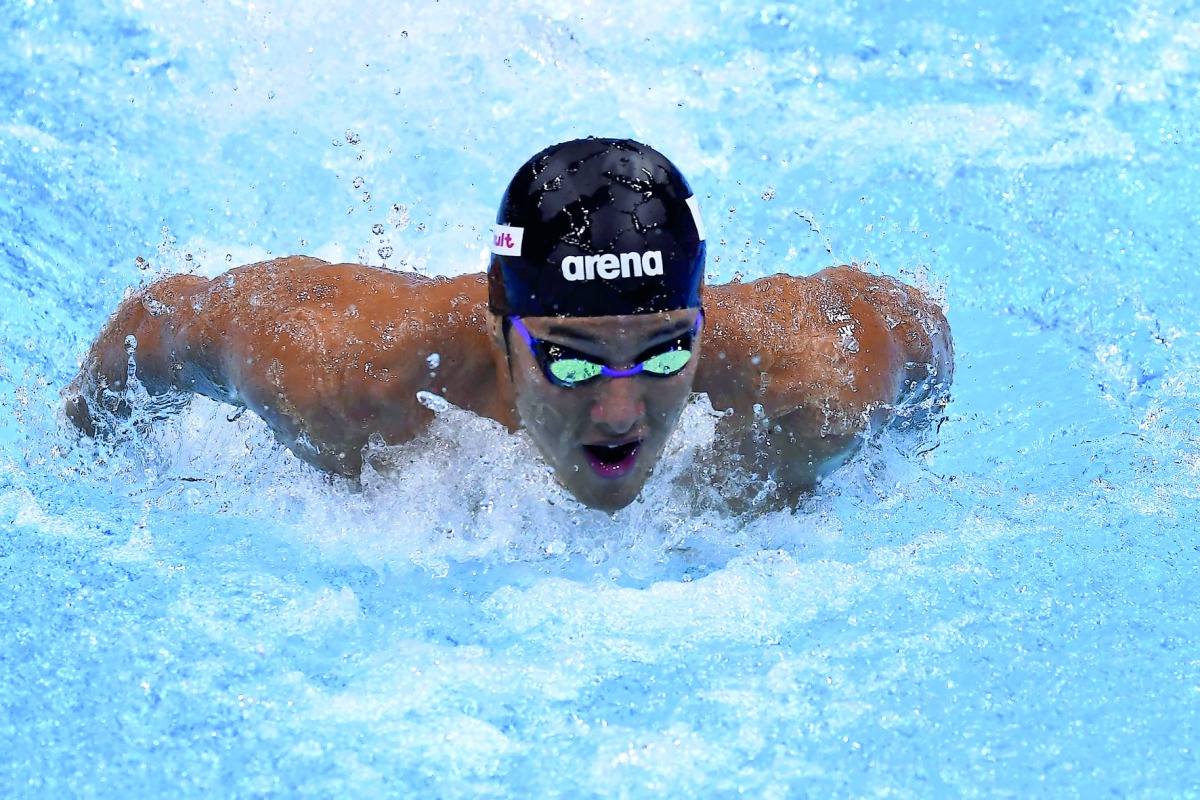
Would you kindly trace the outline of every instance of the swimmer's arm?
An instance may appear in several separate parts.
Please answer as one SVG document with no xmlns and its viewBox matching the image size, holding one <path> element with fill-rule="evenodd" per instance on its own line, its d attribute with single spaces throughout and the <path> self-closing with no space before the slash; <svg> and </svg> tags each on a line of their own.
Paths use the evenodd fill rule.
<svg viewBox="0 0 1200 800">
<path fill-rule="evenodd" d="M 181 406 L 180 399 L 194 393 L 250 410 L 265 421 L 279 441 L 303 459 L 324 470 L 347 475 L 359 474 L 363 447 L 377 434 L 387 445 L 408 442 L 427 428 L 434 414 L 418 400 L 419 391 L 438 393 L 454 404 L 517 427 L 510 396 L 494 389 L 499 368 L 488 345 L 483 309 L 487 283 L 477 276 L 435 281 L 352 264 L 329 264 L 309 257 L 295 256 L 235 269 L 211 281 L 194 276 L 171 276 L 128 298 L 106 324 L 65 395 L 65 414 L 79 429 L 92 436 L 107 432 L 115 417 L 130 417 L 127 341 L 137 343 L 132 355 L 138 380 L 152 397 L 165 397 L 166 402 L 149 409 L 153 417 Z"/>
<path fill-rule="evenodd" d="M 851 409 L 868 405 L 874 406 L 874 422 L 907 427 L 915 421 L 926 422 L 940 414 L 948 400 L 954 372 L 954 350 L 949 324 L 941 307 L 921 290 L 890 277 L 873 275 L 848 265 L 823 269 L 813 278 L 823 281 L 841 295 L 855 322 L 859 348 L 858 371 L 864 378 L 867 370 L 874 370 L 877 378 L 865 381 L 868 395 L 859 397 L 863 387 L 855 385 L 856 392 L 842 393 L 844 405 Z"/>
<path fill-rule="evenodd" d="M 705 344 L 696 388 L 709 394 L 715 408 L 732 412 L 720 424 L 721 441 L 749 472 L 777 480 L 784 495 L 793 500 L 850 459 L 861 446 L 863 432 L 886 425 L 925 425 L 942 411 L 953 374 L 953 347 L 948 324 L 939 306 L 918 290 L 893 279 L 871 275 L 851 267 L 833 267 L 808 278 L 776 276 L 746 284 L 711 287 L 706 303 L 712 336 Z"/>
<path fill-rule="evenodd" d="M 818 321 L 811 353 L 813 366 L 796 385 L 807 387 L 791 408 L 785 396 L 767 399 L 766 405 L 777 409 L 770 422 L 768 453 L 774 456 L 784 490 L 791 493 L 807 491 L 854 456 L 862 446 L 865 433 L 885 427 L 923 427 L 941 418 L 953 376 L 953 347 L 949 327 L 941 308 L 921 291 L 890 277 L 871 275 L 851 266 L 826 268 L 811 279 L 821 283 L 822 302 L 813 315 Z M 773 388 L 789 385 L 772 382 Z"/>
<path fill-rule="evenodd" d="M 194 345 L 188 339 L 194 333 L 197 313 L 190 300 L 211 282 L 201 277 L 192 275 L 175 275 L 159 281 L 124 300 L 102 329 L 85 358 L 77 376 L 64 392 L 64 408 L 67 418 L 89 437 L 103 432 L 104 413 L 120 418 L 128 417 L 131 411 L 127 396 L 131 362 L 139 381 L 151 397 L 160 397 L 172 392 L 198 393 L 226 402 L 233 402 L 229 391 L 207 358 L 208 349 Z"/>
<path fill-rule="evenodd" d="M 940 307 L 924 293 L 893 278 L 869 274 L 853 267 L 843 266 L 823 270 L 811 279 L 822 284 L 820 293 L 835 302 L 816 310 L 823 323 L 818 329 L 815 349 L 825 356 L 816 360 L 823 370 L 808 375 L 808 386 L 822 385 L 824 390 L 814 391 L 793 409 L 772 421 L 771 438 L 784 493 L 792 499 L 835 471 L 860 450 L 866 432 L 884 427 L 927 427 L 941 418 L 953 376 L 953 347 L 949 326 Z"/>
</svg>

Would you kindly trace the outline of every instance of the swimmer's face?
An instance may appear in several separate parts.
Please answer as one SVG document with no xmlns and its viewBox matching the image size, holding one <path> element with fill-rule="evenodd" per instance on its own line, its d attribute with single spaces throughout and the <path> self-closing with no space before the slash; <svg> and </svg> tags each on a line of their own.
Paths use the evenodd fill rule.
<svg viewBox="0 0 1200 800">
<path fill-rule="evenodd" d="M 570 386 L 556 385 L 517 330 L 509 328 L 507 344 L 516 395 L 516 407 L 529 433 L 561 483 L 581 501 L 592 507 L 614 512 L 635 500 L 661 454 L 690 394 L 699 360 L 698 309 L 686 309 L 652 314 L 581 318 L 529 317 L 520 320 L 544 355 L 581 357 L 614 370 L 628 370 L 645 361 L 649 365 L 639 373 L 624 378 L 605 375 Z M 688 345 L 693 355 L 676 373 L 665 375 L 653 374 L 651 370 L 670 371 L 678 365 L 677 347 Z M 570 375 L 572 363 L 561 363 L 556 371 Z"/>
</svg>

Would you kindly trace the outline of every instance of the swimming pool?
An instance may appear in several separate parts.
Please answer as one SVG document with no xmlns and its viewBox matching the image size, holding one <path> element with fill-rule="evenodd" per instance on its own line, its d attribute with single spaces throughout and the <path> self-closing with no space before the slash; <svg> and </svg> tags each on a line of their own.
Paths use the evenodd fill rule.
<svg viewBox="0 0 1200 800">
<path fill-rule="evenodd" d="M 523 797 L 1194 796 L 1199 793 L 1198 517 L 1197 169 L 1200 8 L 1190 3 L 991 4 L 851 2 L 736 4 L 664 1 L 616 11 L 601 3 L 226 3 L 26 1 L 1 11 L 0 232 L 0 611 L 0 792 L 13 797 Z M 482 268 L 485 232 L 508 175 L 541 145 L 588 133 L 639 137 L 678 162 L 702 199 L 714 282 L 851 261 L 923 284 L 945 297 L 959 355 L 954 399 L 936 446 L 883 436 L 796 511 L 738 518 L 672 482 L 712 440 L 712 420 L 701 402 L 688 410 L 670 456 L 639 502 L 613 517 L 579 508 L 548 478 L 526 441 L 447 408 L 418 459 L 358 490 L 324 480 L 274 445 L 260 422 L 206 402 L 116 447 L 76 441 L 58 419 L 58 392 L 126 287 L 184 269 L 213 275 L 232 265 L 293 252 L 453 275 Z"/>
</svg>

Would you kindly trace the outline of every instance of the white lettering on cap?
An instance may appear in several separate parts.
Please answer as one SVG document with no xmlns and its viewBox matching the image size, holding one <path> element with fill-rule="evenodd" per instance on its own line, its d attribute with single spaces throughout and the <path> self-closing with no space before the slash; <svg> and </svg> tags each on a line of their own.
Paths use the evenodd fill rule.
<svg viewBox="0 0 1200 800">
<path fill-rule="evenodd" d="M 608 254 L 581 256 L 568 256 L 561 261 L 562 276 L 569 281 L 582 281 L 598 279 L 609 280 L 632 277 L 657 276 L 663 275 L 663 263 L 661 251 L 656 250 L 643 253 L 631 252 L 618 255 Z"/>
<path fill-rule="evenodd" d="M 697 199 L 694 195 L 687 198 L 686 203 L 691 212 L 696 228 L 698 237 L 701 241 L 705 241 L 705 232 Z"/>
<path fill-rule="evenodd" d="M 496 224 L 492 228 L 492 235 L 490 249 L 492 253 L 502 255 L 521 256 L 524 229 L 520 227 L 514 227 Z"/>
</svg>

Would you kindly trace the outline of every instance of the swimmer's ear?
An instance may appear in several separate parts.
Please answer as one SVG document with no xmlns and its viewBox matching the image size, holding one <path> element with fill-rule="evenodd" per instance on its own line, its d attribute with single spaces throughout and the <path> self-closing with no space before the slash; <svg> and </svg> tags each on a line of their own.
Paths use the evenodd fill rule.
<svg viewBox="0 0 1200 800">
<path fill-rule="evenodd" d="M 494 346 L 507 357 L 508 353 L 507 343 L 505 335 L 505 330 L 506 326 L 502 317 L 495 314 L 489 310 L 487 313 L 488 329 L 489 335 Z"/>
<path fill-rule="evenodd" d="M 495 314 L 489 310 L 487 316 L 489 336 L 495 349 L 503 355 L 507 368 L 506 372 L 509 381 L 513 381 L 511 356 L 508 348 L 507 335 L 508 324 L 506 318 Z"/>
</svg>

